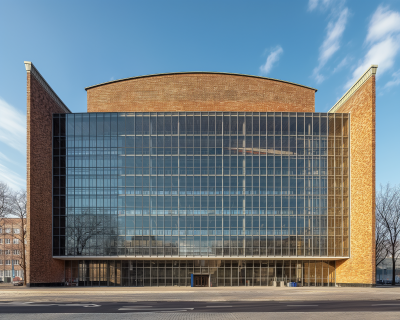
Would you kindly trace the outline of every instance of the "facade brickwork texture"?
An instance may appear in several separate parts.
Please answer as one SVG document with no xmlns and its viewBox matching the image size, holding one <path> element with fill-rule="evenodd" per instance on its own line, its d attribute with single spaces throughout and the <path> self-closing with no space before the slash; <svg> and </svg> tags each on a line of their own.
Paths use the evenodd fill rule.
<svg viewBox="0 0 400 320">
<path fill-rule="evenodd" d="M 182 73 L 132 78 L 87 88 L 87 112 L 182 112 L 186 111 L 201 112 L 219 111 L 246 112 L 315 112 L 315 89 L 272 79 L 239 75 L 211 73 Z"/>
<path fill-rule="evenodd" d="M 371 285 L 375 284 L 375 192 L 375 76 L 373 74 L 336 112 L 350 113 L 350 154 L 351 152 L 350 161 L 351 186 L 350 201 L 351 205 L 350 214 L 351 218 L 350 237 L 350 259 L 338 261 L 336 263 L 336 282 L 339 284 L 360 284 Z"/>
<path fill-rule="evenodd" d="M 61 107 L 57 104 L 49 93 L 45 90 L 40 82 L 29 72 L 27 72 L 27 201 L 27 225 L 28 241 L 27 245 L 30 252 L 30 256 L 27 266 L 27 283 L 32 284 L 64 282 L 64 261 L 52 259 L 52 113 L 65 113 Z"/>
</svg>

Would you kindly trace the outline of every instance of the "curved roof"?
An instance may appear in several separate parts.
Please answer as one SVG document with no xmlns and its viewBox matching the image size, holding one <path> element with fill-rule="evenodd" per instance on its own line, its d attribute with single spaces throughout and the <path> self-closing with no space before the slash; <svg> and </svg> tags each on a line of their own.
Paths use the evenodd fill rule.
<svg viewBox="0 0 400 320">
<path fill-rule="evenodd" d="M 87 87 L 84 89 L 86 90 L 101 86 L 119 82 L 130 80 L 145 78 L 151 77 L 166 76 L 172 75 L 195 74 L 207 74 L 226 75 L 246 77 L 255 78 L 263 80 L 269 80 L 281 82 L 302 87 L 305 88 L 313 90 L 317 93 L 317 89 L 299 84 L 282 80 L 264 77 L 251 75 L 233 73 L 219 72 L 208 72 L 198 71 L 194 71 L 192 72 L 180 72 L 166 73 L 146 75 L 139 76 L 120 79 L 102 83 L 95 85 Z"/>
</svg>

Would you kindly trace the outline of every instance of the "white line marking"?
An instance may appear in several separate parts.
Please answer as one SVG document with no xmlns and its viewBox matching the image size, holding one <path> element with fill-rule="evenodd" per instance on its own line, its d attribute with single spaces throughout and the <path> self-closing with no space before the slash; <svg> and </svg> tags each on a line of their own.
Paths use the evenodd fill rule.
<svg viewBox="0 0 400 320">
<path fill-rule="evenodd" d="M 154 306 L 123 306 L 123 308 L 151 308 Z"/>
<path fill-rule="evenodd" d="M 58 306 L 67 306 L 80 307 L 78 306 L 85 307 L 98 307 L 101 305 L 91 304 L 58 304 Z"/>
<path fill-rule="evenodd" d="M 153 309 L 135 308 L 121 308 L 117 310 L 126 311 L 145 311 L 149 310 L 153 312 L 167 311 L 170 310 L 178 311 L 187 310 L 192 310 L 195 308 L 165 308 Z"/>
<path fill-rule="evenodd" d="M 317 305 L 286 305 L 289 307 L 315 307 L 319 305 Z"/>
<path fill-rule="evenodd" d="M 29 307 L 33 307 L 40 306 L 38 307 L 47 306 L 56 306 L 56 304 L 38 304 L 28 303 L 30 304 L 24 303 L 13 302 L 11 303 L 0 303 L 1 306 L 12 306 Z"/>
<path fill-rule="evenodd" d="M 206 308 L 220 308 L 229 307 L 233 307 L 228 305 L 226 306 L 206 306 Z"/>
<path fill-rule="evenodd" d="M 28 302 L 11 302 L 9 303 L 0 303 L 0 306 L 12 306 L 31 307 L 45 307 L 49 306 L 70 307 L 70 306 L 75 307 L 100 307 L 100 305 L 92 304 L 47 304 Z"/>
</svg>

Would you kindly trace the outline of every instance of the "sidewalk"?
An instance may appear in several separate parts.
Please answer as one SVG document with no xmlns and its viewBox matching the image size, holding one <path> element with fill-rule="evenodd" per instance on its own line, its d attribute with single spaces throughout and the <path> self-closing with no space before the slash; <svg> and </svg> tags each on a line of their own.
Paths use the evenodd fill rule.
<svg viewBox="0 0 400 320">
<path fill-rule="evenodd" d="M 136 301 L 217 301 L 300 301 L 344 300 L 396 300 L 400 299 L 400 287 L 354 288 L 316 287 L 279 288 L 269 287 L 226 287 L 204 288 L 178 287 L 74 287 L 34 288 L 7 286 L 0 286 L 0 300 L 4 301 L 59 302 L 72 302 L 89 301 L 94 302 L 117 301 L 125 301 L 129 302 Z"/>
</svg>

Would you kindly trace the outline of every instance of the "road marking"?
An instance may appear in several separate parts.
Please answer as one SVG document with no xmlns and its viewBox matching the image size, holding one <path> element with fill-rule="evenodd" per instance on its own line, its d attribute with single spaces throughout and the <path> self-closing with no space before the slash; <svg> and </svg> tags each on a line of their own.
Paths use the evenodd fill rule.
<svg viewBox="0 0 400 320">
<path fill-rule="evenodd" d="M 206 306 L 206 308 L 220 308 L 229 307 L 233 307 L 229 305 L 225 306 Z"/>
<path fill-rule="evenodd" d="M 319 305 L 317 305 L 286 305 L 289 307 L 315 307 Z"/>
<path fill-rule="evenodd" d="M 56 304 L 59 306 L 72 306 L 79 307 L 77 306 L 86 307 L 100 307 L 100 305 L 92 304 Z"/>
<path fill-rule="evenodd" d="M 56 304 L 35 304 L 32 302 L 12 302 L 8 303 L 0 303 L 1 306 L 17 306 L 26 307 L 43 306 L 56 306 Z"/>
<path fill-rule="evenodd" d="M 46 304 L 30 302 L 11 302 L 9 303 L 0 303 L 0 306 L 12 306 L 31 307 L 39 307 L 54 306 L 65 307 L 63 306 L 70 307 L 68 306 L 77 307 L 100 307 L 100 305 L 92 304 Z"/>
<path fill-rule="evenodd" d="M 147 308 L 145 307 L 150 308 L 151 308 L 154 306 L 123 306 L 123 308 Z"/>
<path fill-rule="evenodd" d="M 171 312 L 171 310 L 177 311 L 188 310 L 194 310 L 194 308 L 158 308 L 154 309 L 148 308 L 150 309 L 142 308 L 135 308 L 129 307 L 131 308 L 120 308 L 117 310 L 126 311 L 150 311 L 155 312 L 166 311 Z"/>
</svg>

